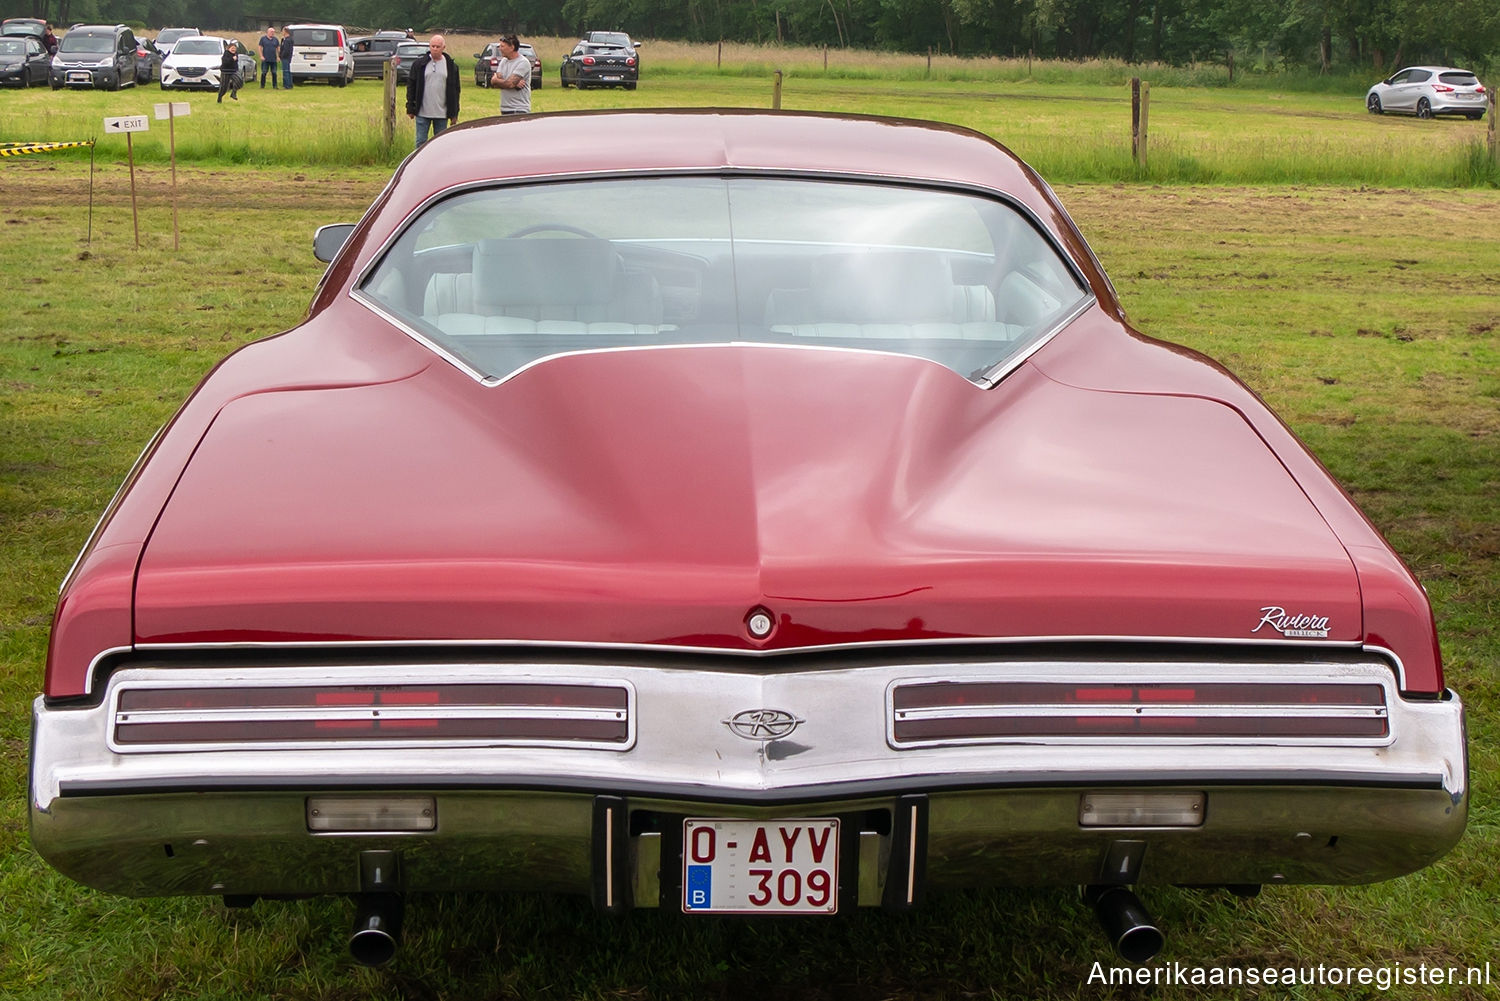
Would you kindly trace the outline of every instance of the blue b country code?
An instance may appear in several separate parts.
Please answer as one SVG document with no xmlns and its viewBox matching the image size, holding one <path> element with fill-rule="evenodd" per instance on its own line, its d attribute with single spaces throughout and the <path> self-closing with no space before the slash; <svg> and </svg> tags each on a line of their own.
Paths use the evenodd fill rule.
<svg viewBox="0 0 1500 1001">
<path fill-rule="evenodd" d="M 685 904 L 688 909 L 708 909 L 711 905 L 712 866 L 706 865 L 688 865 L 686 875 Z"/>
</svg>

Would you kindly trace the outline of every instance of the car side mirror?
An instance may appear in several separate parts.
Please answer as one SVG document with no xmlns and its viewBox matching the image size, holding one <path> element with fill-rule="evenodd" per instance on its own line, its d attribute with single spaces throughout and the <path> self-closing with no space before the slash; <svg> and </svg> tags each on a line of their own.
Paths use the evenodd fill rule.
<svg viewBox="0 0 1500 1001">
<path fill-rule="evenodd" d="M 316 230 L 314 237 L 314 255 L 317 260 L 327 263 L 332 261 L 355 228 L 356 224 L 348 223 L 323 225 Z"/>
<path fill-rule="evenodd" d="M 478 59 L 483 57 L 483 53 L 481 52 L 477 52 L 475 53 L 474 54 L 474 58 Z"/>
</svg>

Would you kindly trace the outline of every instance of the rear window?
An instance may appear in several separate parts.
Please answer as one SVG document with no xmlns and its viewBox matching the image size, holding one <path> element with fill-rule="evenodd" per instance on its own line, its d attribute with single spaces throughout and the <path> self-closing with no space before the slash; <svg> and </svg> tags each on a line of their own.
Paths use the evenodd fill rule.
<svg viewBox="0 0 1500 1001">
<path fill-rule="evenodd" d="M 774 178 L 681 177 L 536 184 L 467 192 L 436 203 L 411 223 L 364 282 L 361 292 L 415 334 L 484 378 L 499 379 L 546 357 L 574 351 L 745 342 L 904 354 L 933 360 L 987 386 L 1075 314 L 1090 295 L 1059 252 L 1027 218 L 1005 202 L 975 194 L 896 185 Z"/>
<path fill-rule="evenodd" d="M 297 28 L 292 30 L 292 38 L 294 47 L 321 46 L 328 47 L 336 47 L 340 45 L 339 34 L 336 29 L 326 28 Z"/>
<path fill-rule="evenodd" d="M 1439 79 L 1444 83 L 1455 86 L 1474 86 L 1478 84 L 1477 78 L 1473 73 L 1467 72 L 1447 72 L 1439 75 Z"/>
</svg>

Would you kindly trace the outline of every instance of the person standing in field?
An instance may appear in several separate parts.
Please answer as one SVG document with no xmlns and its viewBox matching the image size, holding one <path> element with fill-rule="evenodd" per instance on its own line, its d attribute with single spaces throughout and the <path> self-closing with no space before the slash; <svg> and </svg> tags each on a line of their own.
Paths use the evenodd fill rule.
<svg viewBox="0 0 1500 1001">
<path fill-rule="evenodd" d="M 418 59 L 411 68 L 407 89 L 406 109 L 409 117 L 415 121 L 415 148 L 419 149 L 428 139 L 429 128 L 432 136 L 440 135 L 449 125 L 458 123 L 460 80 L 456 63 L 445 51 L 446 43 L 443 35 L 432 35 L 429 41 L 429 52 Z"/>
<path fill-rule="evenodd" d="M 281 66 L 284 89 L 291 89 L 293 85 L 291 69 L 291 64 L 293 53 L 293 43 L 290 27 L 284 27 L 278 50 L 278 56 Z"/>
<path fill-rule="evenodd" d="M 268 26 L 265 33 L 258 41 L 261 54 L 260 83 L 261 90 L 265 88 L 267 76 L 269 74 L 273 91 L 278 87 L 277 76 L 277 67 L 279 52 L 279 44 L 273 27 Z"/>
<path fill-rule="evenodd" d="M 519 40 L 516 34 L 508 34 L 501 37 L 499 44 L 501 59 L 491 79 L 491 85 L 501 89 L 500 110 L 501 115 L 523 114 L 531 112 L 531 91 L 530 87 L 531 67 L 529 60 L 519 54 Z"/>
<path fill-rule="evenodd" d="M 217 103 L 221 103 L 226 92 L 230 94 L 233 100 L 238 100 L 238 94 L 241 84 L 239 76 L 238 56 L 236 44 L 231 41 L 225 46 L 221 60 L 220 84 L 218 94 Z"/>
</svg>

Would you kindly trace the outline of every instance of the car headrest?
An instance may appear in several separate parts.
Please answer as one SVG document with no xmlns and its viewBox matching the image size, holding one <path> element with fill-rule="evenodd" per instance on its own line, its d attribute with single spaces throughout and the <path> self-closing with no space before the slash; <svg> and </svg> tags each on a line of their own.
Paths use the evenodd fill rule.
<svg viewBox="0 0 1500 1001">
<path fill-rule="evenodd" d="M 948 319 L 953 309 L 953 280 L 949 264 L 945 258 L 933 253 L 878 250 L 874 251 L 820 256 L 813 262 L 812 281 L 817 319 L 851 322 L 916 322 Z"/>
<path fill-rule="evenodd" d="M 481 240 L 476 244 L 473 263 L 473 285 L 475 306 L 498 308 L 518 306 L 599 304 L 609 301 L 612 292 L 618 257 L 608 240 L 564 237 L 560 238 L 502 238 Z"/>
</svg>

